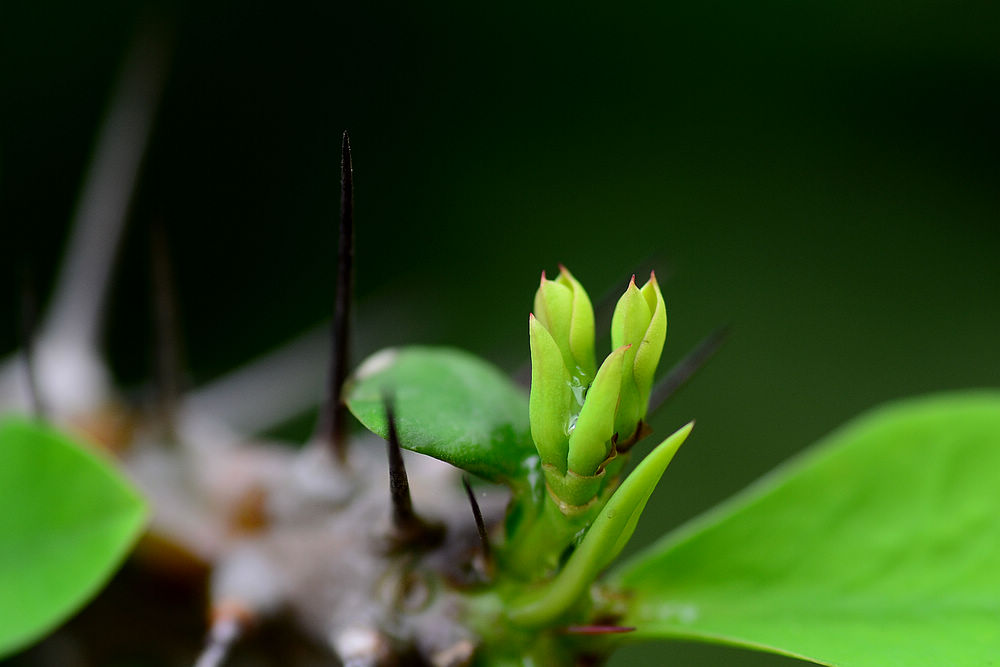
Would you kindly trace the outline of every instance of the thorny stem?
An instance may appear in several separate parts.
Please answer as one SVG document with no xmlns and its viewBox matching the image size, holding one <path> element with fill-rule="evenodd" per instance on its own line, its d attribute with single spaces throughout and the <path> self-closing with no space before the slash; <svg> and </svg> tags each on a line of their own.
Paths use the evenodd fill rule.
<svg viewBox="0 0 1000 667">
<path fill-rule="evenodd" d="M 544 577 L 558 569 L 560 557 L 565 548 L 572 544 L 576 536 L 587 524 L 587 517 L 579 517 L 577 521 L 564 516 L 547 492 L 533 515 L 525 517 L 503 550 L 502 557 L 504 569 L 525 580 L 536 580 Z"/>
<path fill-rule="evenodd" d="M 350 314 L 353 291 L 354 231 L 353 172 L 349 134 L 345 131 L 342 138 L 341 183 L 341 199 L 338 256 L 338 273 L 332 337 L 328 392 L 328 398 L 321 424 L 321 437 L 329 444 L 336 459 L 343 464 L 347 460 L 347 415 L 342 396 L 343 386 L 347 376 L 349 363 Z"/>
</svg>

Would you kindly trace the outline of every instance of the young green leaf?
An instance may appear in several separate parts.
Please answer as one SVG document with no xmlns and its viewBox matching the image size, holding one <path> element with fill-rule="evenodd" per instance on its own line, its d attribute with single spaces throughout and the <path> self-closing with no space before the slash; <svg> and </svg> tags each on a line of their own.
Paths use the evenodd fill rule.
<svg viewBox="0 0 1000 667">
<path fill-rule="evenodd" d="M 527 397 L 498 369 L 473 355 L 456 348 L 413 347 L 383 350 L 366 360 L 349 383 L 346 393 L 349 410 L 370 430 L 383 437 L 388 435 L 383 398 L 387 391 L 394 399 L 398 432 L 404 448 L 431 456 L 493 481 L 508 481 L 525 475 L 527 461 L 536 456 L 529 432 Z"/>
<path fill-rule="evenodd" d="M 761 480 L 741 495 L 666 538 L 619 569 L 613 581 L 629 592 L 628 611 L 620 623 L 638 628 L 627 639 L 678 638 L 738 645 L 832 665 L 856 667 L 894 665 L 918 667 L 993 665 L 1000 650 L 1000 392 L 986 391 L 906 401 L 882 408 L 843 427 L 810 452 Z"/>
<path fill-rule="evenodd" d="M 0 421 L 0 600 L 0 656 L 11 653 L 47 633 L 92 597 L 112 574 L 139 535 L 148 513 L 141 497 L 113 466 L 49 427 L 20 418 L 8 417 Z"/>
<path fill-rule="evenodd" d="M 585 535 L 582 541 L 555 579 L 543 589 L 531 593 L 512 607 L 508 615 L 518 625 L 529 627 L 540 627 L 555 620 L 574 604 L 609 563 L 618 555 L 633 533 L 639 518 L 649 498 L 670 462 L 693 428 L 693 422 L 679 429 L 645 457 L 610 498 Z"/>
</svg>

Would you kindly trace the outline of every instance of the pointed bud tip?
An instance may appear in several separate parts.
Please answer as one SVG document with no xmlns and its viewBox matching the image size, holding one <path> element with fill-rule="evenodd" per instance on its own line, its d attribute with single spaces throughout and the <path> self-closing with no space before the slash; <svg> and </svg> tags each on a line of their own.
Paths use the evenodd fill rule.
<svg viewBox="0 0 1000 667">
<path fill-rule="evenodd" d="M 544 285 L 546 281 L 546 271 L 543 269 L 541 273 L 540 284 L 540 285 Z"/>
<path fill-rule="evenodd" d="M 635 287 L 635 275 L 634 273 L 631 277 L 629 287 Z"/>
</svg>

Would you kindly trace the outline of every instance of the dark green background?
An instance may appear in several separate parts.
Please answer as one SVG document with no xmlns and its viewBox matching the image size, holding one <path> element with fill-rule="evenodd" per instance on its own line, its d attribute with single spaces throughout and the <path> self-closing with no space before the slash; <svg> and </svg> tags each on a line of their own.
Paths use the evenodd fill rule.
<svg viewBox="0 0 1000 667">
<path fill-rule="evenodd" d="M 383 304 L 378 324 L 358 322 L 362 351 L 379 342 L 457 343 L 512 369 L 527 357 L 526 318 L 539 271 L 565 262 L 598 298 L 651 258 L 661 274 L 671 324 L 665 361 L 676 359 L 713 327 L 731 322 L 734 337 L 714 363 L 653 421 L 660 434 L 695 416 L 697 431 L 668 473 L 634 539 L 641 544 L 735 491 L 851 416 L 891 398 L 964 387 L 997 385 L 1000 378 L 1000 5 L 984 2 L 720 2 L 676 4 L 540 3 L 401 5 L 390 3 L 197 3 L 141 8 L 125 1 L 4 3 L 1 11 L 0 215 L 4 226 L 0 349 L 14 348 L 17 259 L 30 252 L 43 291 L 48 286 L 102 112 L 139 16 L 149 12 L 173 28 L 173 65 L 139 190 L 112 305 L 107 350 L 123 383 L 134 387 L 150 374 L 145 227 L 155 215 L 166 221 L 178 276 L 188 356 L 194 378 L 205 380 L 328 317 L 332 293 L 340 132 L 350 129 L 355 152 L 358 234 L 358 299 Z M 617 664 L 786 664 L 782 659 L 670 643 L 646 652 L 628 650 Z"/>
</svg>

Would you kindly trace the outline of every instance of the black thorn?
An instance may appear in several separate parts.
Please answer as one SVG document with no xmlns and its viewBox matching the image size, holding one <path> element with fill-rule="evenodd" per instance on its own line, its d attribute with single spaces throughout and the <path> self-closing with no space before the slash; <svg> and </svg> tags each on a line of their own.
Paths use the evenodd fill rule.
<svg viewBox="0 0 1000 667">
<path fill-rule="evenodd" d="M 151 262 L 152 316 L 154 327 L 154 346 L 157 415 L 168 439 L 175 439 L 175 420 L 182 389 L 182 350 L 175 284 L 166 232 L 162 220 L 155 218 L 151 224 L 149 237 Z"/>
<path fill-rule="evenodd" d="M 342 394 L 348 371 L 349 359 L 350 316 L 353 291 L 354 233 L 353 171 L 349 135 L 345 130 L 342 137 L 341 182 L 341 198 L 336 296 L 332 334 L 328 392 L 328 398 L 321 424 L 321 437 L 329 443 L 337 460 L 343 463 L 346 459 L 347 439 L 347 416 Z"/>
<path fill-rule="evenodd" d="M 654 386 L 649 403 L 648 413 L 652 414 L 656 410 L 689 380 L 699 370 L 707 363 L 727 340 L 731 332 L 731 327 L 727 325 L 714 330 L 704 338 L 683 358 Z"/>
<path fill-rule="evenodd" d="M 443 527 L 427 523 L 416 514 L 413 509 L 408 480 L 399 437 L 392 398 L 387 394 L 383 394 L 388 431 L 387 450 L 389 466 L 390 493 L 392 505 L 392 519 L 394 534 L 390 536 L 390 546 L 394 548 L 421 544 L 429 546 L 439 543 L 443 535 Z"/>
<path fill-rule="evenodd" d="M 26 261 L 23 268 L 21 302 L 21 331 L 24 365 L 30 397 L 32 412 L 37 419 L 44 419 L 47 414 L 46 406 L 42 398 L 37 376 L 35 362 L 35 342 L 37 331 L 37 300 L 30 264 Z"/>
<path fill-rule="evenodd" d="M 471 487 L 467 476 L 463 476 L 462 481 L 464 488 L 470 503 L 482 547 L 484 563 L 489 567 L 492 561 L 492 557 L 491 548 L 486 527 L 481 510 Z"/>
<path fill-rule="evenodd" d="M 387 395 L 383 397 L 388 428 L 387 449 L 389 468 L 390 491 L 393 508 L 393 524 L 400 533 L 405 533 L 410 531 L 415 522 L 419 521 L 413 510 L 408 481 L 400 443 L 392 401 Z"/>
</svg>

